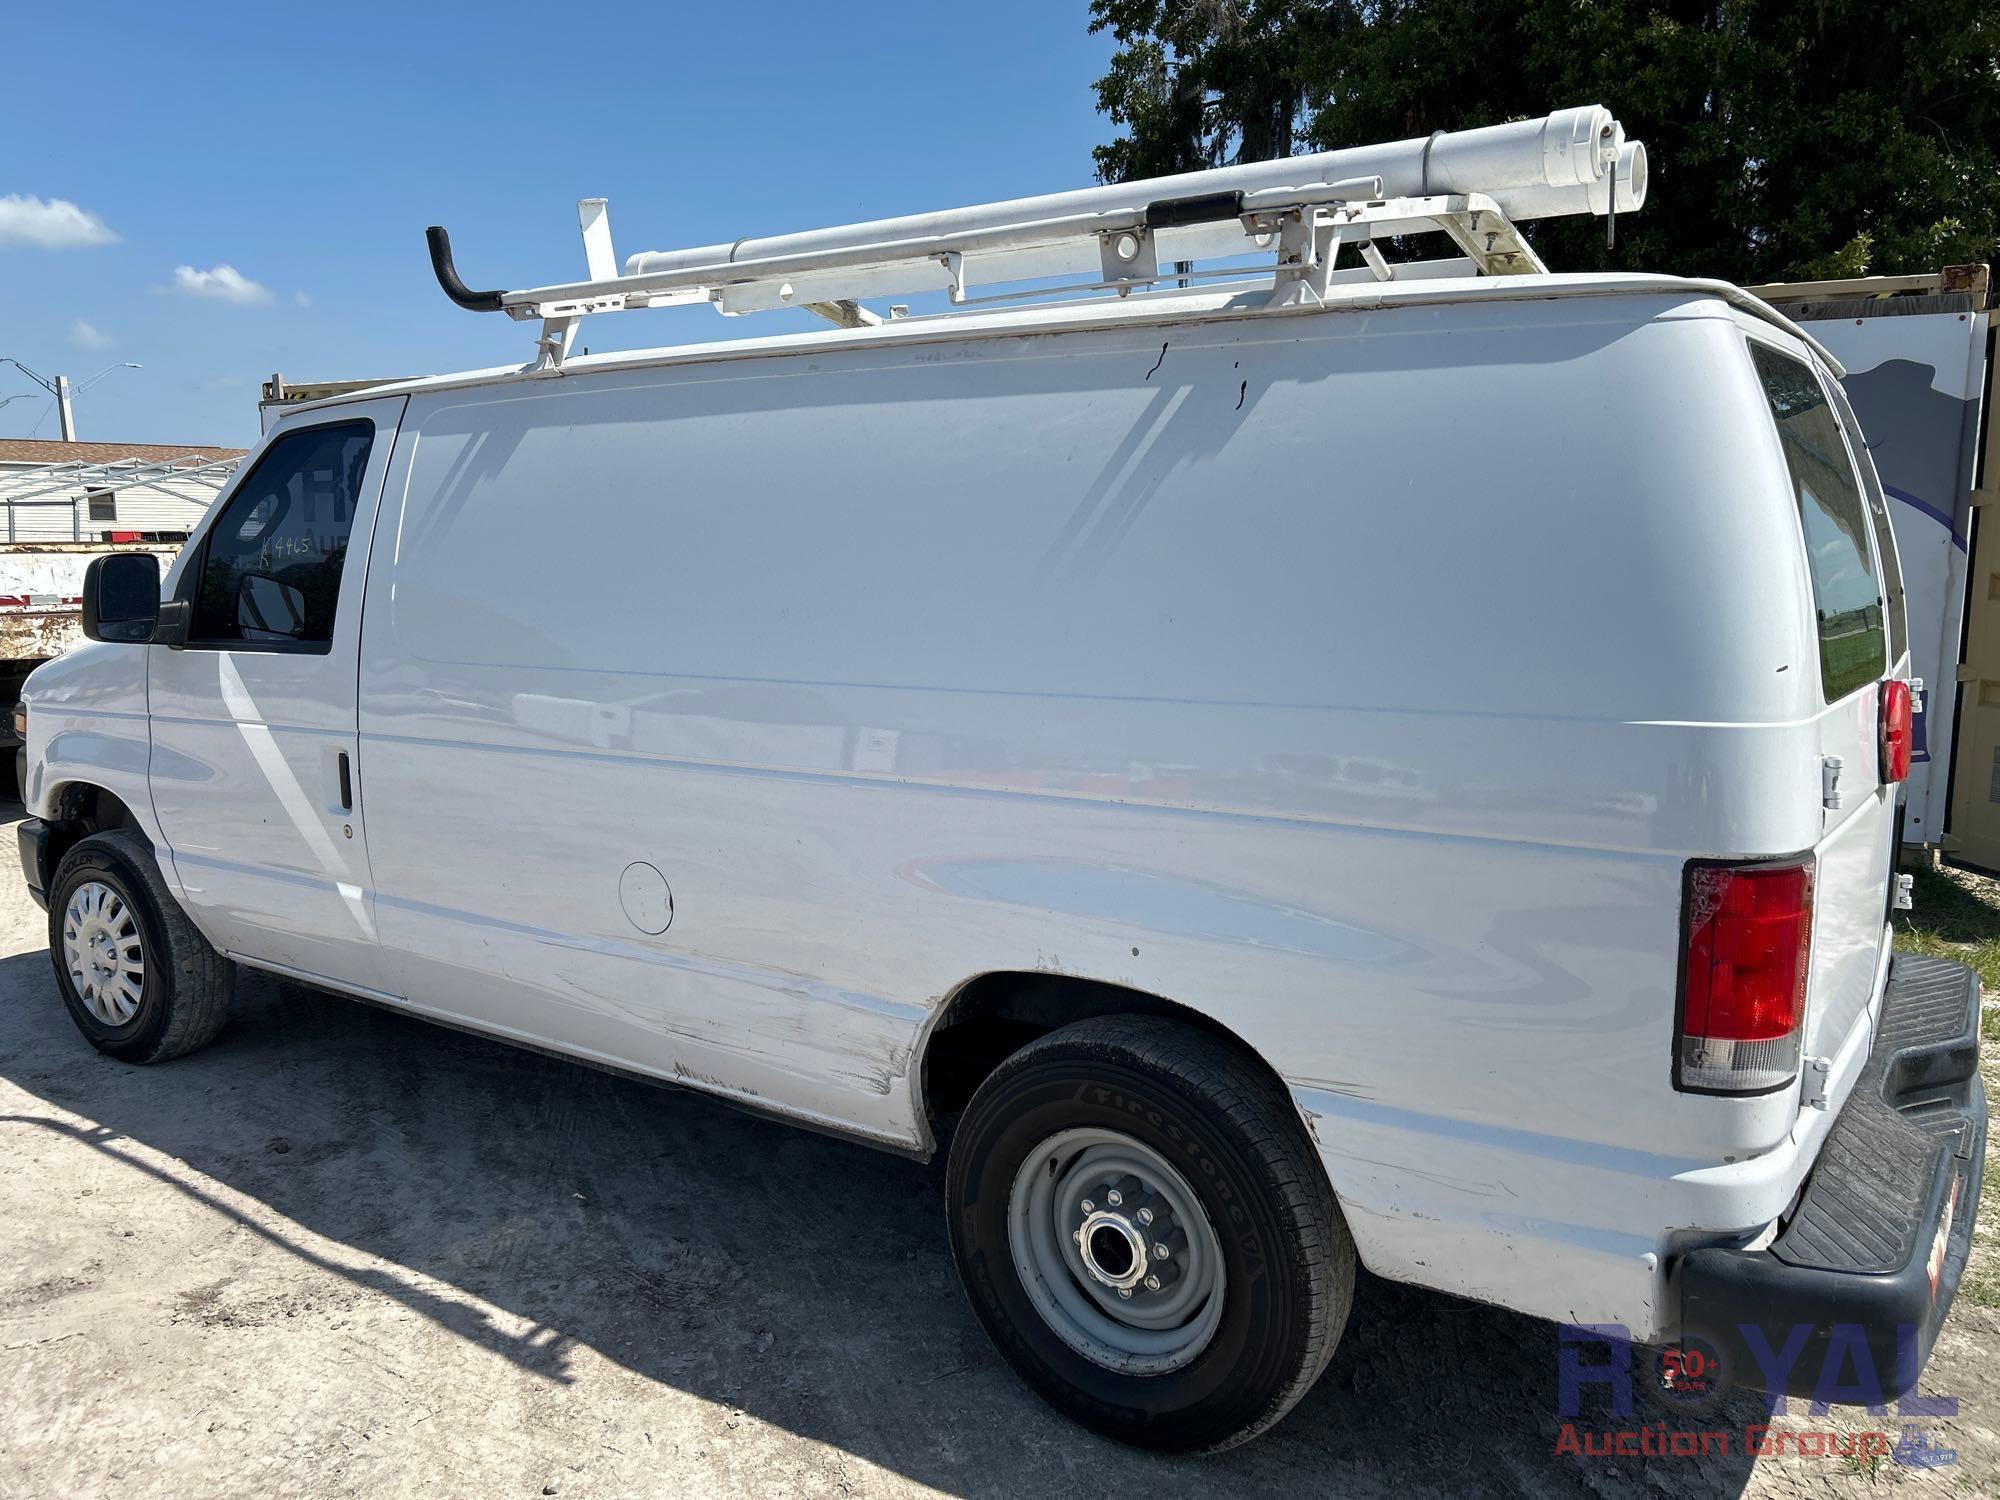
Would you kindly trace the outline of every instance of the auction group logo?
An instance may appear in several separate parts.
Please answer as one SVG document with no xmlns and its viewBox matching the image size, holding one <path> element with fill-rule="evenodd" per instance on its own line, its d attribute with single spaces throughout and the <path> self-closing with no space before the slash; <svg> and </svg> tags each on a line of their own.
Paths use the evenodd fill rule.
<svg viewBox="0 0 2000 1500">
<path fill-rule="evenodd" d="M 1768 1419 L 1789 1412 L 1785 1396 L 1762 1396 L 1763 1418 L 1734 1425 L 1717 1425 L 1714 1419 L 1726 1389 L 1722 1358 L 1713 1343 L 1693 1336 L 1667 1348 L 1640 1351 L 1623 1325 L 1561 1325 L 1558 1352 L 1560 1426 L 1555 1455 L 1594 1458 L 1726 1457 L 1732 1455 L 1849 1459 L 1871 1467 L 1885 1458 L 1905 1467 L 1934 1468 L 1955 1463 L 1957 1455 L 1926 1422 L 1958 1415 L 1957 1398 L 1906 1394 L 1894 1403 L 1894 1423 L 1863 1327 L 1837 1324 L 1826 1330 L 1801 1324 L 1776 1349 L 1759 1325 L 1741 1326 L 1742 1341 L 1767 1385 L 1786 1389 L 1816 1331 L 1828 1333 L 1811 1386 L 1810 1417 L 1824 1418 L 1832 1404 L 1859 1405 L 1884 1426 L 1849 1432 L 1827 1426 L 1779 1427 Z M 1635 1421 L 1635 1381 L 1641 1371 L 1658 1400 L 1685 1417 L 1680 1423 Z M 1587 1386 L 1607 1392 L 1612 1425 L 1591 1428 L 1579 1422 Z M 1917 1330 L 1913 1327 L 1898 1330 L 1898 1361 L 1915 1360 Z"/>
</svg>

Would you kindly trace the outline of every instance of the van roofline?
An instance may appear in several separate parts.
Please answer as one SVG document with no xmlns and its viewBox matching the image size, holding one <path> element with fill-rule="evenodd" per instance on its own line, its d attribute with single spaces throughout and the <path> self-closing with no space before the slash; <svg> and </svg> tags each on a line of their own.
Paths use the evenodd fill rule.
<svg viewBox="0 0 2000 1500">
<path fill-rule="evenodd" d="M 273 430 L 299 415 L 358 402 L 448 390 L 559 380 L 576 374 L 675 366 L 717 361 L 1018 335 L 1183 322 L 1231 321 L 1482 302 L 1563 300 L 1573 298 L 1673 296 L 1714 299 L 1801 340 L 1837 379 L 1847 372 L 1829 350 L 1793 320 L 1750 292 L 1722 280 L 1653 274 L 1578 273 L 1525 276 L 1494 276 L 1333 285 L 1322 304 L 1276 307 L 1268 280 L 1229 283 L 1201 291 L 1168 290 L 981 312 L 952 312 L 897 318 L 869 325 L 572 356 L 557 370 L 510 365 L 394 381 L 286 406 Z"/>
</svg>

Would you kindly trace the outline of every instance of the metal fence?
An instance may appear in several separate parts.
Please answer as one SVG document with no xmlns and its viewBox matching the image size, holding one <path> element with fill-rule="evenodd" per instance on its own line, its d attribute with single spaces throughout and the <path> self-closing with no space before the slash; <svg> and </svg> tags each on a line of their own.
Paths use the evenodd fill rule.
<svg viewBox="0 0 2000 1500">
<path fill-rule="evenodd" d="M 86 497 L 80 496 L 65 500 L 17 500 L 10 497 L 4 499 L 6 517 L 6 542 L 13 543 L 23 541 L 83 541 Z M 24 525 L 20 511 L 41 512 L 67 512 L 67 518 L 46 526 L 33 524 L 34 517 L 27 518 L 30 524 Z"/>
</svg>

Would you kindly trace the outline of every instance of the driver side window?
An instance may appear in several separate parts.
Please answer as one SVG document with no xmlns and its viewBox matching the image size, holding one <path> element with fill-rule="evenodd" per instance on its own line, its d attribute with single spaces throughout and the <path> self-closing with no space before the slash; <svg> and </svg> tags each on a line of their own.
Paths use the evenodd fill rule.
<svg viewBox="0 0 2000 1500">
<path fill-rule="evenodd" d="M 342 570 L 374 430 L 370 422 L 353 422 L 298 431 L 273 444 L 231 498 L 209 532 L 196 576 L 190 643 L 254 649 L 324 651 L 330 647 Z"/>
</svg>

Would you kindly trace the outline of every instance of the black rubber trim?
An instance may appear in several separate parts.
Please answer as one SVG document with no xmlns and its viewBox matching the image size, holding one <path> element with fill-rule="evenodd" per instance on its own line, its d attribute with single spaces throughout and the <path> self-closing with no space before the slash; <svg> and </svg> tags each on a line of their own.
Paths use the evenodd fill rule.
<svg viewBox="0 0 2000 1500">
<path fill-rule="evenodd" d="M 455 269 L 448 233 L 443 226 L 433 225 L 426 229 L 427 244 L 434 273 L 445 294 L 460 307 L 473 311 L 503 311 L 503 290 L 473 291 L 466 286 Z"/>
<path fill-rule="evenodd" d="M 50 828 L 44 820 L 30 817 L 17 824 L 17 838 L 24 879 L 29 893 L 39 906 L 46 910 L 48 877 L 47 862 Z M 25 750 L 17 752 L 17 763 L 25 758 Z"/>
<path fill-rule="evenodd" d="M 1980 1050 L 1980 983 L 1974 971 L 1953 961 L 1907 955 L 1896 958 L 1870 1058 L 1884 1057 L 1884 1096 L 1909 1105 L 1924 1091 L 1948 1088 L 1976 1075 Z"/>
<path fill-rule="evenodd" d="M 1145 226 L 1152 230 L 1236 219 L 1242 215 L 1243 194 L 1240 190 L 1153 201 L 1146 206 Z"/>
<path fill-rule="evenodd" d="M 1913 1388 L 1948 1312 L 1970 1252 L 1981 1189 L 1988 1124 L 1985 1094 L 1977 1072 L 1981 991 L 1975 973 L 1952 961 L 1898 955 L 1894 960 L 1868 1061 L 1805 1184 L 1796 1208 L 1775 1241 L 1762 1251 L 1702 1247 L 1683 1256 L 1672 1272 L 1684 1336 L 1703 1338 L 1719 1352 L 1729 1383 L 1786 1395 L 1813 1397 L 1839 1327 L 1844 1348 L 1860 1333 L 1887 1401 Z M 1782 1351 L 1803 1325 L 1811 1331 L 1783 1376 L 1767 1375 L 1753 1350 Z M 1948 1212 L 1951 1222 L 1934 1284 L 1932 1257 Z M 1836 1357 L 1840 1378 L 1854 1378 L 1851 1358 Z"/>
</svg>

